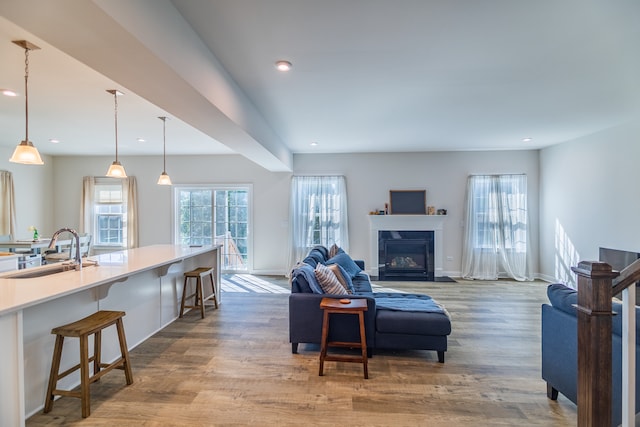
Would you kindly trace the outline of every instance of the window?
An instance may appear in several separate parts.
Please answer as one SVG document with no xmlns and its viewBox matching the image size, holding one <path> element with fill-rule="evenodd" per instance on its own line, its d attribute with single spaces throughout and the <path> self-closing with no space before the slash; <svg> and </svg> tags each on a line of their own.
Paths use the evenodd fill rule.
<svg viewBox="0 0 640 427">
<path fill-rule="evenodd" d="M 250 187 L 244 186 L 227 186 L 223 187 L 211 186 L 187 187 L 175 186 L 174 195 L 176 214 L 175 239 L 178 244 L 191 245 L 201 245 L 218 244 L 222 245 L 222 270 L 227 271 L 248 271 L 250 255 L 249 233 L 250 227 Z"/>
<path fill-rule="evenodd" d="M 95 184 L 94 205 L 94 226 L 95 246 L 122 247 L 126 247 L 127 237 L 127 208 L 124 185 L 125 181 L 120 179 L 96 178 Z"/>
</svg>

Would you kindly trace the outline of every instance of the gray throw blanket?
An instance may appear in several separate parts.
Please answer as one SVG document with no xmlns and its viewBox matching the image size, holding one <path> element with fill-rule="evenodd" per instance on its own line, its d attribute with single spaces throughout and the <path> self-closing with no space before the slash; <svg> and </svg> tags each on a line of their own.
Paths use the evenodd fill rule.
<svg viewBox="0 0 640 427">
<path fill-rule="evenodd" d="M 448 314 L 442 305 L 430 298 L 429 299 L 382 297 L 375 297 L 377 309 L 383 309 L 399 311 L 424 312 L 433 313 Z"/>
</svg>

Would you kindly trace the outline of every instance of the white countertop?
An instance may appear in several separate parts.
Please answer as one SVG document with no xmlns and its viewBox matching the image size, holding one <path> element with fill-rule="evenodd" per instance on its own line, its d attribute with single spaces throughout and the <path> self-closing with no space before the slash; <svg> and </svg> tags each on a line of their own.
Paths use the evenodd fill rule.
<svg viewBox="0 0 640 427">
<path fill-rule="evenodd" d="M 62 272 L 46 276 L 30 278 L 10 278 L 9 276 L 24 272 L 26 270 L 12 271 L 0 273 L 0 315 L 20 310 L 53 299 L 104 284 L 108 284 L 125 280 L 130 275 L 158 267 L 169 265 L 187 258 L 214 250 L 218 246 L 209 246 L 193 247 L 167 244 L 165 245 L 156 245 L 108 253 L 90 257 L 87 259 L 97 261 L 99 265 L 83 267 L 82 271 L 72 271 Z M 27 269 L 31 272 L 51 268 L 51 265 Z"/>
</svg>

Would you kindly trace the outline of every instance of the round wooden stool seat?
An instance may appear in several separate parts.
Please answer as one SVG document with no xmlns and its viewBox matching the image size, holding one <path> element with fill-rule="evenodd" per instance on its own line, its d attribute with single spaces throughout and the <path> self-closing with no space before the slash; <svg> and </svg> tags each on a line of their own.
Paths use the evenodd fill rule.
<svg viewBox="0 0 640 427">
<path fill-rule="evenodd" d="M 200 308 L 201 318 L 205 318 L 205 302 L 211 299 L 213 300 L 215 308 L 218 308 L 217 298 L 215 288 L 216 288 L 214 274 L 214 269 L 211 267 L 201 267 L 184 273 L 184 281 L 180 312 L 179 318 L 182 318 L 184 313 L 184 308 Z M 212 293 L 206 297 L 204 297 L 204 278 L 209 277 L 212 289 Z M 191 294 L 187 294 L 188 290 L 189 279 L 196 279 L 195 292 Z M 194 297 L 194 305 L 185 305 L 186 299 Z"/>
<path fill-rule="evenodd" d="M 78 321 L 52 329 L 52 334 L 56 334 L 56 338 L 50 375 L 44 409 L 45 414 L 52 410 L 55 395 L 76 397 L 81 399 L 82 411 L 82 417 L 87 418 L 90 414 L 90 400 L 89 385 L 98 380 L 108 372 L 115 368 L 124 369 L 127 385 L 133 384 L 133 377 L 122 319 L 126 312 L 120 311 L 99 311 Z M 112 325 L 116 326 L 118 335 L 121 357 L 109 365 L 101 362 L 101 334 L 102 330 Z M 74 337 L 80 339 L 80 363 L 63 372 L 59 372 L 64 340 L 65 337 Z M 61 390 L 56 388 L 59 380 L 74 372 L 80 368 L 81 391 L 77 392 L 69 390 Z M 94 349 L 93 356 L 89 357 L 88 335 L 94 335 Z M 93 361 L 93 375 L 89 377 L 89 365 Z"/>
</svg>

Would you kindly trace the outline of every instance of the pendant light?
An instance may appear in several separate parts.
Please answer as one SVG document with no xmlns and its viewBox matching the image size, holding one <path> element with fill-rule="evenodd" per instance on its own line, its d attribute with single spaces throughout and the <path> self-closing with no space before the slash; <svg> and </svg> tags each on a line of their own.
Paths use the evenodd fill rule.
<svg viewBox="0 0 640 427">
<path fill-rule="evenodd" d="M 17 45 L 25 49 L 25 140 L 21 141 L 16 148 L 12 156 L 9 160 L 10 162 L 31 165 L 42 165 L 44 164 L 37 149 L 28 138 L 28 77 L 29 51 L 40 49 L 39 47 L 25 40 L 12 41 Z"/>
<path fill-rule="evenodd" d="M 115 155 L 115 161 L 111 165 L 108 170 L 106 176 L 116 178 L 126 178 L 127 176 L 124 168 L 118 160 L 118 137 L 117 114 L 117 98 L 119 95 L 123 95 L 123 93 L 115 89 L 107 90 L 107 92 L 114 95 L 115 115 L 115 144 L 116 148 Z"/>
<path fill-rule="evenodd" d="M 166 172 L 166 123 L 167 117 L 163 116 L 158 118 L 163 121 L 163 171 L 160 176 L 157 182 L 158 185 L 173 185 L 169 176 Z"/>
</svg>

